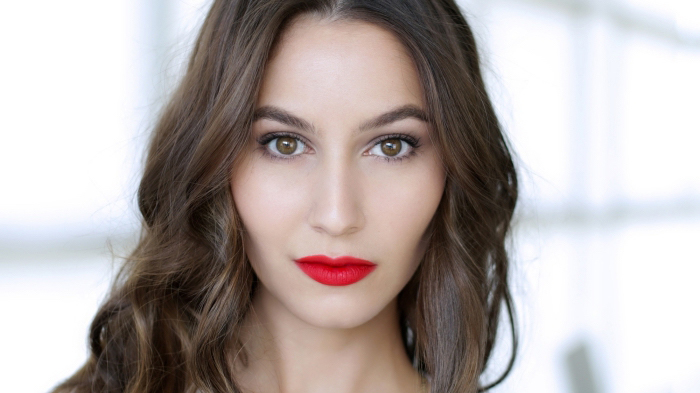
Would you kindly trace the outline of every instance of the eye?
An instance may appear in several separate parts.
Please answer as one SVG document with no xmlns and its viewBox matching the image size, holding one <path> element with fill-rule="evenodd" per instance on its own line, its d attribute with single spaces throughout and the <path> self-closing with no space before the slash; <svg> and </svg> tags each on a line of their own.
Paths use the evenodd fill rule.
<svg viewBox="0 0 700 393">
<path fill-rule="evenodd" d="M 295 155 L 300 154 L 303 152 L 305 145 L 303 142 L 298 140 L 294 138 L 285 136 L 286 137 L 279 137 L 272 140 L 267 145 L 272 151 L 278 153 L 282 155 Z"/>
<path fill-rule="evenodd" d="M 258 141 L 263 148 L 264 153 L 275 158 L 290 159 L 302 154 L 308 150 L 307 144 L 297 136 L 289 134 L 283 134 L 273 133 L 271 134 L 267 134 Z"/>
<path fill-rule="evenodd" d="M 392 157 L 399 155 L 403 151 L 407 150 L 407 144 L 399 139 L 386 139 L 377 144 L 371 151 L 375 155 L 383 155 L 387 156 Z"/>
<path fill-rule="evenodd" d="M 390 161 L 395 160 L 399 160 L 415 154 L 415 150 L 419 145 L 418 140 L 408 135 L 388 135 L 383 137 L 369 150 L 369 154 L 374 156 L 383 157 Z"/>
</svg>

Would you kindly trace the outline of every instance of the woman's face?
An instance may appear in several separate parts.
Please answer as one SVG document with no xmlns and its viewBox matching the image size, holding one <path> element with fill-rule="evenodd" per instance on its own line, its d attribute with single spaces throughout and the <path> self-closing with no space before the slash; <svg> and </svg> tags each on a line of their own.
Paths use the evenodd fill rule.
<svg viewBox="0 0 700 393">
<path fill-rule="evenodd" d="M 317 327 L 349 328 L 365 323 L 377 315 L 393 301 L 415 272 L 425 252 L 428 238 L 427 228 L 443 195 L 445 176 L 436 149 L 431 142 L 417 70 L 409 54 L 394 35 L 374 25 L 363 22 L 327 21 L 305 15 L 287 28 L 267 64 L 259 97 L 249 150 L 245 159 L 234 171 L 231 184 L 236 208 L 243 222 L 246 252 L 261 284 L 258 294 L 275 307 Z M 369 275 L 350 285 L 329 285 L 314 280 L 295 263 L 299 258 L 321 254 L 333 258 L 349 256 L 370 261 L 377 265 Z"/>
</svg>

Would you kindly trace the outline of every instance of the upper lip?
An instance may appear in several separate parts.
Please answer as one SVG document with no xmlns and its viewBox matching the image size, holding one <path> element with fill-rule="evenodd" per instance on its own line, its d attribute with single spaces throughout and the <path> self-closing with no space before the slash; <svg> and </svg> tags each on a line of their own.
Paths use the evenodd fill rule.
<svg viewBox="0 0 700 393">
<path fill-rule="evenodd" d="M 295 260 L 296 262 L 305 263 L 318 263 L 338 267 L 349 265 L 362 265 L 373 266 L 377 264 L 375 264 L 367 260 L 357 258 L 349 256 L 342 256 L 334 258 L 329 257 L 325 255 L 313 255 L 300 258 Z"/>
</svg>

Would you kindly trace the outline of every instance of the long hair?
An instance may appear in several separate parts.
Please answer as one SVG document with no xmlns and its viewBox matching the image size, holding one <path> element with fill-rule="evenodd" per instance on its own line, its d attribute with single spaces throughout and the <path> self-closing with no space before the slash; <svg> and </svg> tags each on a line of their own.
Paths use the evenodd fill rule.
<svg viewBox="0 0 700 393">
<path fill-rule="evenodd" d="M 444 193 L 430 226 L 430 244 L 418 270 L 398 296 L 402 334 L 407 354 L 419 372 L 429 377 L 434 393 L 468 393 L 487 390 L 500 381 L 512 370 L 517 344 L 513 305 L 508 284 L 509 260 L 505 245 L 517 197 L 516 173 L 509 149 L 484 86 L 474 36 L 454 0 L 215 0 L 198 36 L 185 75 L 163 111 L 154 129 L 137 198 L 143 222 L 139 243 L 121 269 L 105 302 L 101 305 L 89 330 L 90 357 L 82 368 L 56 388 L 54 392 L 240 392 L 230 354 L 246 352 L 238 336 L 258 282 L 243 249 L 242 225 L 233 203 L 229 179 L 248 140 L 264 67 L 281 31 L 296 15 L 311 13 L 334 20 L 358 20 L 376 24 L 394 33 L 409 51 L 417 67 L 435 143 L 447 174 Z M 479 380 L 490 360 L 503 310 L 508 317 L 513 351 L 503 374 L 489 385 Z"/>
</svg>

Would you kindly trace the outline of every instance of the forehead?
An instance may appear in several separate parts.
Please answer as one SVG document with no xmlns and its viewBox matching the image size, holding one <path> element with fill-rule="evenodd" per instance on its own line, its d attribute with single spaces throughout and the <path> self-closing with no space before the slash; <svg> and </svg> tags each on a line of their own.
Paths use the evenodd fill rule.
<svg viewBox="0 0 700 393">
<path fill-rule="evenodd" d="M 311 15 L 305 15 L 294 20 L 281 35 L 266 67 L 257 106 L 276 105 L 303 115 L 310 116 L 314 114 L 345 112 L 349 115 L 371 114 L 385 111 L 400 106 L 410 104 L 424 108 L 422 90 L 415 65 L 409 53 L 394 33 L 369 22 L 350 20 L 331 21 Z"/>
</svg>

